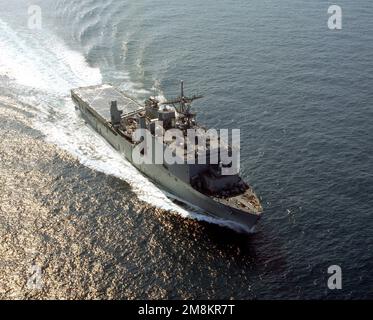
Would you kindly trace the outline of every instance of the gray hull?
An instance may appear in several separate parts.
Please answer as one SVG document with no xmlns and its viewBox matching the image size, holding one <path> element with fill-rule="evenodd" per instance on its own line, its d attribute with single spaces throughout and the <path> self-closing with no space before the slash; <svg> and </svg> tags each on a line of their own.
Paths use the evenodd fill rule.
<svg viewBox="0 0 373 320">
<path fill-rule="evenodd" d="M 255 225 L 260 218 L 259 214 L 244 212 L 221 203 L 199 192 L 183 181 L 173 175 L 161 165 L 157 164 L 145 164 L 141 165 L 135 164 L 132 160 L 132 151 L 133 145 L 105 124 L 98 120 L 95 115 L 87 111 L 87 106 L 84 106 L 85 103 L 81 101 L 74 101 L 88 123 L 101 135 L 125 158 L 130 162 L 141 172 L 148 177 L 164 190 L 173 195 L 182 201 L 195 207 L 202 208 L 201 213 L 220 220 L 236 225 L 246 231 L 252 230 Z"/>
</svg>

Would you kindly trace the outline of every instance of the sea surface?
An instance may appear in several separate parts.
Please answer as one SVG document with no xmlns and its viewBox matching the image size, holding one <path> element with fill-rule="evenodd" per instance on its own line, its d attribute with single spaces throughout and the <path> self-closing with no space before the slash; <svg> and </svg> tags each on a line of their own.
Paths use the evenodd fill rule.
<svg viewBox="0 0 373 320">
<path fill-rule="evenodd" d="M 373 299 L 373 1 L 367 0 L 329 2 L 322 0 L 203 0 L 176 1 L 156 0 L 33 0 L 0 1 L 0 299 L 319 299 Z M 141 101 L 151 95 L 172 97 L 178 94 L 180 80 L 184 80 L 187 93 L 202 93 L 205 98 L 194 105 L 199 121 L 213 128 L 237 128 L 241 130 L 241 173 L 260 196 L 265 212 L 253 234 L 241 233 L 220 221 L 206 218 L 200 212 L 175 203 L 124 160 L 101 138 L 87 126 L 75 111 L 69 95 L 70 88 L 109 82 Z M 342 7 L 343 30 L 329 30 L 327 9 L 332 3 Z M 327 284 L 331 264 L 342 268 L 342 290 L 330 290 Z M 31 28 L 35 11 L 31 4 L 41 7 L 42 26 L 40 30 Z"/>
</svg>

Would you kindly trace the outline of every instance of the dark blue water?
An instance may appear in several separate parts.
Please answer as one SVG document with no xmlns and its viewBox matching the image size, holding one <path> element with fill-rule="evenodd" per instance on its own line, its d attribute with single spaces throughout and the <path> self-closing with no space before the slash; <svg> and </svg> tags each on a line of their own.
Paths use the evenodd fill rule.
<svg viewBox="0 0 373 320">
<path fill-rule="evenodd" d="M 109 271 L 102 280 L 86 287 L 98 289 L 98 297 L 131 298 L 329 298 L 372 298 L 373 286 L 373 54 L 373 3 L 367 0 L 337 2 L 343 9 L 343 30 L 329 31 L 327 9 L 332 3 L 327 1 L 219 0 L 172 2 L 163 0 L 125 1 L 114 0 L 52 1 L 38 1 L 43 11 L 43 30 L 37 32 L 27 30 L 27 9 L 1 1 L 1 20 L 21 38 L 33 39 L 34 43 L 25 42 L 22 48 L 27 52 L 30 45 L 36 58 L 27 60 L 27 67 L 42 56 L 34 68 L 43 69 L 41 78 L 52 88 L 57 89 L 60 101 L 68 96 L 68 87 L 76 85 L 73 74 L 79 75 L 79 68 L 73 73 L 64 64 L 55 70 L 51 57 L 61 62 L 57 53 L 42 42 L 44 30 L 56 37 L 68 48 L 80 54 L 89 64 L 83 68 L 98 68 L 104 82 L 111 82 L 142 100 L 154 92 L 170 97 L 178 94 L 178 80 L 183 79 L 189 93 L 202 93 L 206 97 L 195 105 L 199 121 L 213 128 L 239 128 L 241 132 L 241 160 L 242 174 L 262 198 L 265 213 L 254 235 L 246 236 L 204 223 L 191 223 L 178 216 L 167 217 L 167 210 L 152 217 L 153 210 L 139 203 L 119 212 L 134 219 L 111 244 L 113 258 L 108 262 L 103 255 L 99 258 Z M 335 264 L 341 266 L 343 273 L 343 289 L 336 292 L 327 288 L 327 267 Z M 33 94 L 53 102 L 56 96 L 44 91 L 40 92 L 29 83 L 21 83 Z M 13 46 L 11 35 L 5 39 L 0 37 L 1 51 Z M 113 282 L 127 282 L 113 294 L 105 290 Z M 105 233 L 89 234 L 99 249 Z M 47 297 L 58 291 L 51 282 L 50 287 L 39 297 Z M 17 57 L 16 67 L 7 60 L 3 65 L 9 69 L 16 68 L 25 61 Z M 107 187 L 115 190 L 116 182 L 105 176 Z M 121 252 L 125 242 L 132 248 L 124 258 Z M 16 98 L 20 91 L 16 80 L 11 95 Z M 115 212 L 108 196 L 106 214 Z M 85 194 L 91 192 L 77 185 L 78 193 Z M 80 297 L 96 297 L 88 288 L 89 294 L 80 293 Z M 63 103 L 57 103 L 53 113 L 63 108 Z M 7 59 L 17 53 L 18 49 L 7 53 Z M 3 85 L 4 92 L 10 88 Z"/>
</svg>

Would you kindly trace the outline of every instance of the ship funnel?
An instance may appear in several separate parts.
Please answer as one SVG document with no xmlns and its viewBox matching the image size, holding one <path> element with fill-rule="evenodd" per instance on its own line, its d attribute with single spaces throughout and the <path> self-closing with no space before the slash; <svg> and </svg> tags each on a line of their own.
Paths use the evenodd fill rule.
<svg viewBox="0 0 373 320">
<path fill-rule="evenodd" d="M 111 121 L 111 122 L 114 127 L 118 127 L 120 125 L 121 121 L 121 116 L 123 112 L 122 110 L 118 110 L 117 103 L 117 101 L 111 101 L 110 109 Z"/>
<path fill-rule="evenodd" d="M 144 129 L 146 129 L 146 120 L 145 116 L 139 116 L 138 118 L 139 124 L 139 128 Z"/>
</svg>

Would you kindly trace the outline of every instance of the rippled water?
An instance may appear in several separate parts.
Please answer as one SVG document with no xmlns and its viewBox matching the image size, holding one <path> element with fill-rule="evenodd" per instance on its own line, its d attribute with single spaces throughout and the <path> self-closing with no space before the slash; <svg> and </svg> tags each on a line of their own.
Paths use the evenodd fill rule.
<svg viewBox="0 0 373 320">
<path fill-rule="evenodd" d="M 27 29 L 27 1 L 8 2 L 0 0 L 0 239 L 0 298 L 7 298 L 275 298 L 372 298 L 373 235 L 373 137 L 373 75 L 373 6 L 369 0 L 338 1 L 343 10 L 343 31 L 330 31 L 327 27 L 327 1 L 281 1 L 190 1 L 178 4 L 163 0 L 151 1 L 46 0 L 36 1 L 42 8 L 43 26 L 41 31 Z M 140 100 L 154 93 L 167 97 L 177 94 L 179 79 L 185 80 L 187 91 L 206 95 L 195 107 L 201 122 L 216 128 L 241 128 L 241 172 L 262 198 L 265 212 L 255 234 L 247 235 L 219 226 L 219 221 L 207 221 L 197 210 L 191 211 L 174 203 L 116 154 L 104 141 L 88 128 L 75 112 L 69 97 L 69 88 L 110 81 Z M 327 287 L 327 267 L 334 264 L 341 265 L 343 272 L 343 290 L 330 292 Z M 28 285 L 33 266 L 41 267 L 41 290 Z"/>
</svg>

